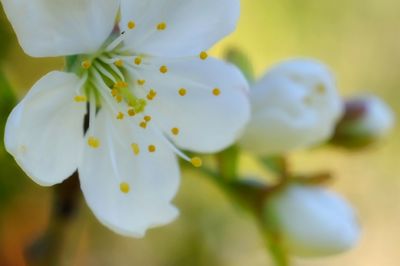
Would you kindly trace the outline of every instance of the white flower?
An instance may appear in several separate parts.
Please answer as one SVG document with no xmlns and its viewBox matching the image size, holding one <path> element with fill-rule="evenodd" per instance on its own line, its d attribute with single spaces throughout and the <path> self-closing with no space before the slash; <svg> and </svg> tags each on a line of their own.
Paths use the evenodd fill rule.
<svg viewBox="0 0 400 266">
<path fill-rule="evenodd" d="M 265 207 L 268 214 L 273 215 L 280 231 L 283 243 L 291 254 L 303 257 L 314 257 L 331 255 L 346 251 L 355 245 L 359 237 L 360 231 L 354 212 L 342 198 L 335 194 L 322 188 L 314 186 L 291 185 L 270 198 Z"/>
<path fill-rule="evenodd" d="M 200 158 L 189 159 L 175 147 L 201 152 L 216 152 L 233 143 L 249 118 L 249 106 L 246 95 L 247 83 L 237 69 L 213 58 L 209 58 L 205 50 L 234 29 L 239 15 L 239 0 L 122 0 L 118 1 L 102 0 L 0 0 L 16 32 L 21 45 L 29 55 L 40 57 L 78 55 L 70 58 L 72 73 L 54 71 L 48 74 L 36 83 L 26 97 L 13 111 L 8 120 L 5 139 L 7 149 L 31 178 L 39 184 L 49 186 L 61 182 L 78 169 L 83 192 L 88 204 L 100 221 L 118 233 L 133 236 L 143 236 L 147 228 L 167 223 L 174 219 L 178 212 L 171 202 L 178 189 L 179 181 L 179 170 L 175 155 L 177 153 L 197 166 L 201 164 Z M 89 127 L 87 133 L 83 134 L 84 118 L 89 105 Z"/>
<path fill-rule="evenodd" d="M 322 63 L 309 59 L 296 59 L 283 62 L 274 67 L 251 89 L 252 119 L 241 141 L 242 147 L 258 155 L 269 155 L 285 153 L 297 148 L 302 148 L 317 144 L 329 138 L 333 132 L 336 123 L 343 111 L 343 106 L 337 92 L 334 79 L 329 71 Z"/>
</svg>

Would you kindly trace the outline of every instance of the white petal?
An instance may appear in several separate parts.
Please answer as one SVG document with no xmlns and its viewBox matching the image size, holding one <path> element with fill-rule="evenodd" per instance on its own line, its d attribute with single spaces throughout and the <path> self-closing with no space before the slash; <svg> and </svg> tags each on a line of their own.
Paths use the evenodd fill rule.
<svg viewBox="0 0 400 266">
<path fill-rule="evenodd" d="M 66 178 L 70 176 L 77 168 L 81 155 L 83 146 L 83 120 L 86 109 L 85 103 L 77 103 L 73 101 L 76 90 L 81 82 L 75 74 L 69 74 L 61 72 L 51 72 L 36 83 L 31 90 L 23 100 L 12 112 L 6 124 L 5 139 L 5 143 L 7 151 L 12 154 L 23 170 L 36 182 L 42 185 L 51 185 L 62 182 Z"/>
<path fill-rule="evenodd" d="M 101 222 L 116 232 L 125 235 L 137 237 L 142 237 L 148 228 L 166 224 L 175 219 L 178 213 L 175 207 L 170 203 L 177 191 L 179 184 L 179 170 L 176 158 L 169 146 L 165 143 L 161 135 L 157 135 L 151 128 L 143 129 L 126 117 L 124 121 L 117 120 L 113 114 L 103 108 L 98 114 L 93 127 L 89 131 L 89 137 L 96 137 L 100 142 L 100 147 L 96 149 L 86 147 L 83 162 L 79 169 L 82 189 L 87 202 L 94 213 Z M 131 189 L 128 193 L 123 193 L 120 189 L 121 183 L 127 183 Z M 138 144 L 141 152 L 136 156 L 131 147 L 132 142 Z M 147 150 L 149 145 L 156 145 L 156 152 L 151 153 Z"/>
<path fill-rule="evenodd" d="M 145 79 L 147 88 L 154 88 L 157 92 L 156 98 L 148 104 L 147 110 L 155 119 L 156 124 L 161 127 L 180 148 L 201 152 L 215 152 L 227 147 L 236 141 L 245 125 L 249 119 L 250 109 L 247 93 L 248 85 L 244 77 L 233 65 L 211 58 L 204 61 L 197 58 L 179 60 L 164 62 L 168 68 L 167 74 L 161 74 L 158 69 L 162 61 L 157 64 L 157 59 L 153 60 L 154 69 L 141 70 L 138 74 L 139 78 Z M 181 87 L 187 91 L 185 97 L 178 94 Z M 175 135 L 171 133 L 171 128 L 179 128 L 179 134 Z M 219 89 L 220 95 L 216 96 L 212 93 L 215 88 Z"/>
<path fill-rule="evenodd" d="M 18 37 L 20 43 L 27 54 L 38 57 L 53 56 L 63 56 L 68 55 L 94 52 L 100 47 L 107 38 L 113 29 L 119 5 L 119 0 L 52 0 L 1 0 L 5 11 Z"/>
<path fill-rule="evenodd" d="M 128 21 L 135 21 L 136 27 L 128 33 L 125 45 L 133 51 L 141 53 L 159 56 L 180 56 L 195 55 L 209 48 L 216 42 L 233 31 L 236 26 L 240 11 L 240 0 L 149 0 L 145 1 L 141 0 L 121 0 L 121 29 L 127 29 Z M 157 31 L 157 25 L 162 22 L 166 23 L 166 29 L 163 31 Z"/>
<path fill-rule="evenodd" d="M 270 214 L 274 215 L 277 223 L 281 230 L 283 242 L 292 254 L 303 257 L 314 257 L 331 255 L 346 251 L 355 245 L 359 237 L 360 229 L 354 212 L 344 199 L 343 199 L 336 194 L 319 187 L 310 187 L 297 185 L 293 185 L 270 198 L 268 205 L 270 208 Z"/>
</svg>

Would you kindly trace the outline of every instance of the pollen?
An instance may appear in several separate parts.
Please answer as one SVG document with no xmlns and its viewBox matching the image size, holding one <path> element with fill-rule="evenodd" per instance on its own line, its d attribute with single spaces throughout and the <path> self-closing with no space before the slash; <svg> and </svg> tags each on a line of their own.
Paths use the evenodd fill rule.
<svg viewBox="0 0 400 266">
<path fill-rule="evenodd" d="M 120 184 L 120 190 L 121 192 L 126 194 L 130 192 L 130 185 L 128 183 L 124 182 L 123 182 L 121 183 Z"/>
<path fill-rule="evenodd" d="M 132 117 L 136 115 L 136 113 L 134 109 L 133 108 L 129 108 L 131 109 L 128 109 L 128 115 Z"/>
<path fill-rule="evenodd" d="M 162 74 L 166 74 L 168 71 L 168 67 L 164 65 L 159 68 L 161 69 L 159 69 Z"/>
<path fill-rule="evenodd" d="M 127 82 L 121 81 L 119 81 L 115 83 L 114 88 L 127 88 L 129 84 Z"/>
<path fill-rule="evenodd" d="M 90 68 L 92 64 L 90 60 L 84 60 L 81 64 L 82 68 L 87 69 L 89 69 Z"/>
<path fill-rule="evenodd" d="M 142 58 L 141 57 L 137 57 L 134 59 L 134 63 L 137 65 L 140 65 L 142 62 Z"/>
<path fill-rule="evenodd" d="M 120 68 L 124 66 L 124 64 L 123 60 L 120 59 L 114 62 L 114 64 L 115 66 L 120 67 Z"/>
<path fill-rule="evenodd" d="M 156 146 L 154 145 L 150 145 L 148 146 L 148 150 L 150 153 L 154 153 L 156 150 Z"/>
<path fill-rule="evenodd" d="M 164 22 L 162 22 L 157 25 L 157 30 L 162 31 L 166 29 L 167 28 L 167 24 Z"/>
<path fill-rule="evenodd" d="M 203 162 L 202 162 L 201 158 L 197 157 L 193 157 L 191 160 L 191 162 L 193 166 L 198 168 L 202 166 Z"/>
<path fill-rule="evenodd" d="M 136 27 L 136 23 L 135 22 L 131 20 L 130 22 L 129 20 L 127 27 L 128 25 L 128 29 L 132 30 L 133 29 Z"/>
<path fill-rule="evenodd" d="M 187 94 L 187 90 L 184 88 L 180 88 L 182 89 L 178 89 L 180 90 L 178 91 L 180 96 L 185 96 Z"/>
<path fill-rule="evenodd" d="M 142 86 L 147 82 L 145 80 L 137 80 L 138 85 Z"/>
<path fill-rule="evenodd" d="M 120 95 L 117 95 L 115 98 L 118 103 L 121 103 L 123 99 L 124 98 Z"/>
<path fill-rule="evenodd" d="M 85 102 L 87 101 L 87 97 L 83 95 L 79 95 L 74 97 L 74 101 L 79 103 L 80 102 Z"/>
<path fill-rule="evenodd" d="M 207 52 L 203 51 L 202 51 L 199 56 L 201 58 L 199 59 L 205 60 L 209 57 L 208 56 Z"/>
<path fill-rule="evenodd" d="M 119 94 L 119 90 L 114 88 L 114 89 L 111 90 L 111 93 L 113 97 L 115 97 Z"/>
<path fill-rule="evenodd" d="M 100 140 L 94 137 L 89 137 L 88 140 L 88 144 L 90 147 L 95 149 L 100 147 Z"/>
<path fill-rule="evenodd" d="M 148 115 L 144 117 L 144 119 L 146 122 L 150 122 L 152 118 L 152 117 Z"/>
<path fill-rule="evenodd" d="M 139 155 L 140 151 L 140 148 L 138 144 L 136 143 L 132 143 L 131 146 L 131 148 L 133 152 L 135 155 Z"/>
<path fill-rule="evenodd" d="M 124 114 L 121 112 L 119 112 L 116 117 L 118 120 L 123 120 L 124 118 Z"/>
<path fill-rule="evenodd" d="M 176 136 L 180 133 L 180 132 L 179 128 L 176 127 L 171 129 L 171 133 Z"/>
<path fill-rule="evenodd" d="M 212 95 L 218 96 L 222 93 L 221 92 L 219 88 L 214 88 L 212 92 L 214 94 Z"/>
</svg>

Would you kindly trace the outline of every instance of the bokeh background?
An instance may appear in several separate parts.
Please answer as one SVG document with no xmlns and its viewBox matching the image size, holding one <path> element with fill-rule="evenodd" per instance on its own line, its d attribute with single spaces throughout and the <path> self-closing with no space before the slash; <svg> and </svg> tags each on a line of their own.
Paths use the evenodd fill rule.
<svg viewBox="0 0 400 266">
<path fill-rule="evenodd" d="M 236 47 L 245 52 L 251 59 L 258 77 L 274 63 L 287 58 L 299 56 L 309 56 L 320 59 L 330 66 L 336 75 L 341 93 L 344 97 L 365 92 L 372 92 L 383 98 L 392 106 L 399 117 L 400 109 L 400 1 L 394 0 L 242 0 L 242 15 L 237 31 L 214 48 L 211 53 L 221 57 L 229 47 Z M 271 265 L 258 230 L 251 217 L 232 204 L 226 196 L 206 178 L 189 170 L 183 172 L 181 189 L 175 201 L 181 212 L 180 218 L 169 226 L 151 230 L 145 239 L 130 239 L 116 235 L 98 223 L 83 201 L 79 214 L 69 227 L 63 250 L 63 265 L 90 265 L 209 266 L 260 266 Z M 353 152 L 328 147 L 292 153 L 290 160 L 293 168 L 300 172 L 330 170 L 336 175 L 332 188 L 346 197 L 358 211 L 363 233 L 358 246 L 345 254 L 326 258 L 309 260 L 295 259 L 295 266 L 374 266 L 378 265 L 397 266 L 400 260 L 400 169 L 399 146 L 400 132 L 397 127 L 387 139 L 363 151 Z M 23 259 L 23 249 L 43 232 L 47 225 L 53 189 L 40 187 L 25 177 L 5 151 L 1 142 L 0 151 L 0 265 L 13 266 L 25 265 Z M 6 94 L 4 76 L 8 79 L 18 98 L 22 97 L 37 79 L 50 70 L 62 68 L 63 62 L 59 59 L 37 59 L 26 56 L 21 50 L 0 8 L 0 97 L 0 130 L 4 129 L 5 113 L 13 102 L 12 96 Z M 243 155 L 241 162 L 241 170 L 245 176 L 268 177 L 250 155 Z"/>
</svg>

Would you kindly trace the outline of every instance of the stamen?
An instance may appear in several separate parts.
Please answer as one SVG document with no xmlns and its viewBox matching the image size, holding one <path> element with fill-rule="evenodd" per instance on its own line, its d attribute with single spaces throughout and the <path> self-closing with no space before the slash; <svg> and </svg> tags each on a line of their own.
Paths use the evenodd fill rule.
<svg viewBox="0 0 400 266">
<path fill-rule="evenodd" d="M 137 80 L 138 85 L 143 86 L 144 85 L 146 81 L 144 80 Z"/>
<path fill-rule="evenodd" d="M 111 90 L 111 93 L 113 97 L 117 97 L 115 96 L 119 95 L 119 90 L 115 88 Z"/>
<path fill-rule="evenodd" d="M 134 63 L 137 65 L 140 65 L 142 62 L 142 58 L 141 57 L 137 57 L 134 59 Z"/>
<path fill-rule="evenodd" d="M 115 100 L 118 102 L 116 103 L 121 103 L 123 99 L 124 98 L 120 95 L 117 95 L 115 98 Z"/>
<path fill-rule="evenodd" d="M 160 67 L 160 71 L 163 75 L 164 74 L 168 72 L 168 70 L 167 66 L 164 65 Z"/>
<path fill-rule="evenodd" d="M 201 158 L 197 157 L 193 157 L 191 160 L 191 162 L 193 166 L 198 168 L 202 166 L 203 163 L 202 162 Z"/>
<path fill-rule="evenodd" d="M 147 116 L 144 117 L 144 119 L 146 122 L 150 122 L 152 118 L 152 117 L 147 115 Z"/>
<path fill-rule="evenodd" d="M 137 26 L 136 25 L 134 21 L 132 19 L 130 22 L 129 20 L 127 27 L 128 25 L 128 29 L 132 30 L 133 29 Z"/>
<path fill-rule="evenodd" d="M 157 93 L 154 89 L 151 89 L 147 95 L 147 98 L 148 100 L 152 100 L 156 97 Z"/>
<path fill-rule="evenodd" d="M 164 22 L 162 22 L 157 25 L 157 30 L 162 31 L 166 29 L 167 28 L 167 24 Z"/>
<path fill-rule="evenodd" d="M 124 64 L 123 60 L 119 59 L 118 60 L 114 62 L 114 65 L 121 68 L 122 66 L 123 68 Z"/>
<path fill-rule="evenodd" d="M 139 155 L 140 151 L 140 148 L 138 144 L 136 143 L 132 143 L 131 146 L 133 152 L 136 156 Z"/>
<path fill-rule="evenodd" d="M 150 153 L 154 153 L 156 150 L 156 146 L 154 145 L 150 145 L 148 146 L 148 150 Z"/>
<path fill-rule="evenodd" d="M 100 147 L 100 140 L 94 137 L 89 137 L 88 140 L 88 145 L 92 148 L 96 149 Z"/>
<path fill-rule="evenodd" d="M 120 190 L 121 192 L 126 194 L 130 192 L 130 187 L 128 183 L 124 182 L 123 182 L 121 183 L 120 184 Z"/>
<path fill-rule="evenodd" d="M 185 96 L 187 94 L 187 90 L 185 88 L 181 88 L 179 91 L 179 95 L 181 96 Z"/>
<path fill-rule="evenodd" d="M 218 88 L 214 88 L 212 93 L 216 96 L 219 96 L 221 93 L 220 89 Z"/>
<path fill-rule="evenodd" d="M 318 93 L 322 94 L 325 93 L 326 89 L 324 85 L 320 83 L 320 85 L 319 83 L 316 87 L 317 94 Z"/>
<path fill-rule="evenodd" d="M 203 51 L 202 51 L 199 56 L 201 58 L 199 59 L 205 60 L 209 57 L 208 56 L 207 52 Z"/>
<path fill-rule="evenodd" d="M 131 116 L 131 117 L 136 115 L 136 113 L 134 109 L 132 108 L 131 107 L 128 111 L 128 115 Z"/>
<path fill-rule="evenodd" d="M 147 123 L 143 121 L 144 122 L 142 122 L 138 125 L 144 129 L 148 128 L 147 127 Z"/>
</svg>

